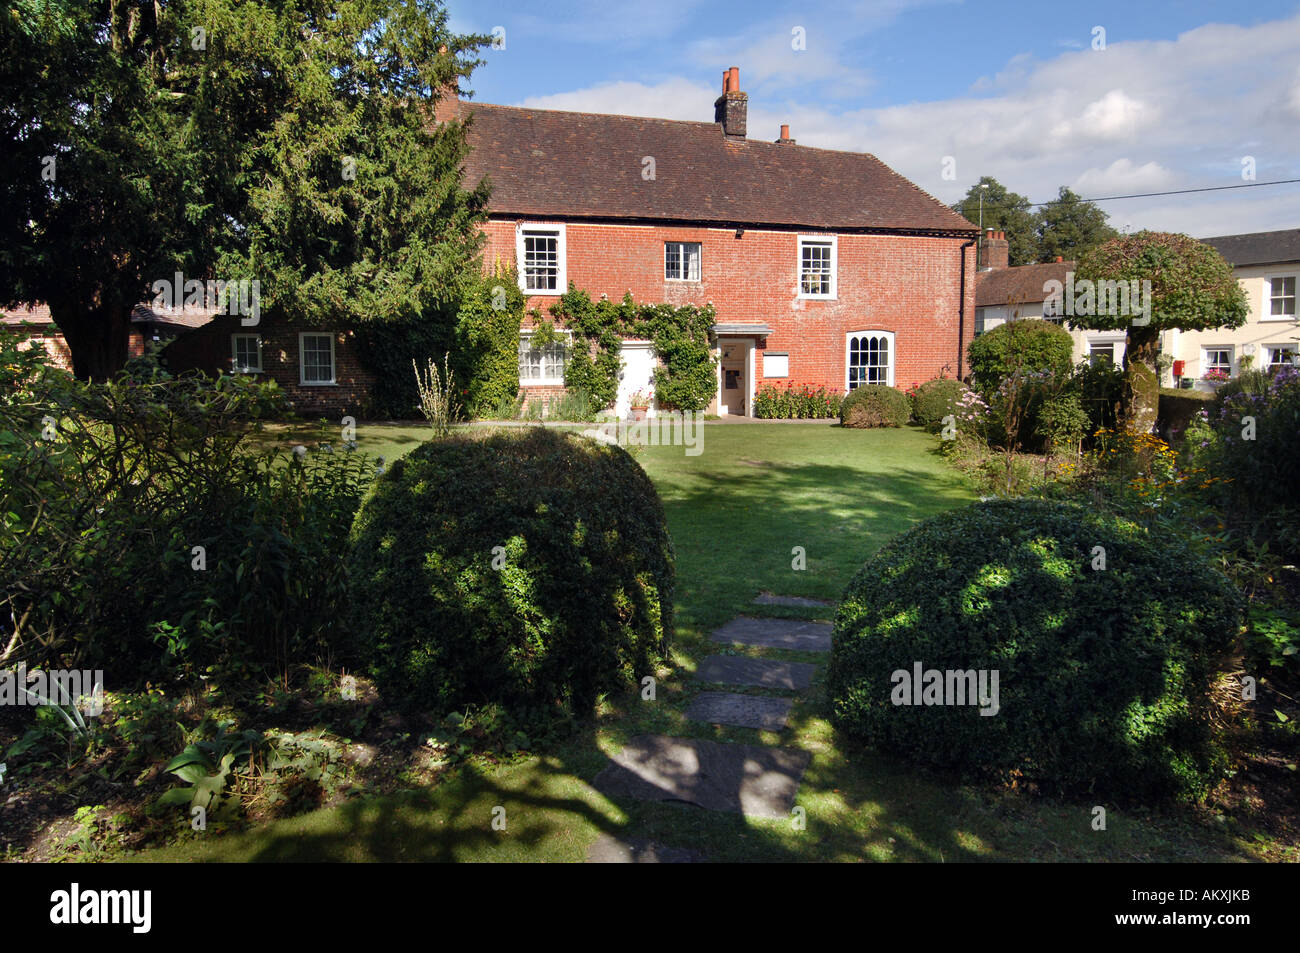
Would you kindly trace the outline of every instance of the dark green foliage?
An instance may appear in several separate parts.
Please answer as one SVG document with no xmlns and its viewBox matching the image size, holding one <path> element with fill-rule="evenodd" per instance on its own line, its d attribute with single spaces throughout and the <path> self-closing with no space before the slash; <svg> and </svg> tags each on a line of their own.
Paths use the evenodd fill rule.
<svg viewBox="0 0 1300 953">
<path fill-rule="evenodd" d="M 1006 322 L 975 338 L 968 348 L 973 383 L 976 389 L 987 395 L 997 388 L 1001 381 L 1017 370 L 1032 372 L 1049 370 L 1061 380 L 1069 375 L 1072 365 L 1073 344 L 1069 333 L 1058 325 L 1040 319 L 1019 319 Z"/>
<path fill-rule="evenodd" d="M 629 293 L 618 303 L 603 299 L 593 302 L 587 293 L 571 287 L 550 310 L 572 334 L 574 344 L 565 375 L 566 386 L 584 388 L 598 407 L 603 408 L 615 401 L 621 362 L 619 351 L 623 338 L 636 338 L 652 340 L 659 364 L 654 373 L 656 402 L 660 408 L 696 412 L 704 410 L 717 392 L 716 359 L 711 352 L 711 330 L 716 316 L 712 307 L 636 304 Z"/>
<path fill-rule="evenodd" d="M 424 315 L 455 300 L 458 281 L 481 247 L 487 189 L 459 179 L 467 149 L 462 122 L 430 123 L 433 97 L 470 74 L 490 37 L 453 35 L 437 0 L 288 0 L 272 3 L 237 0 L 203 0 L 194 3 L 20 4 L 0 18 L 0 81 L 7 93 L 0 149 L 16 170 L 0 186 L 0 301 L 45 300 L 68 341 L 78 376 L 106 379 L 124 363 L 131 306 L 154 295 L 150 285 L 181 270 L 188 279 L 259 280 L 262 314 L 339 328 Z"/>
<path fill-rule="evenodd" d="M 471 706 L 500 705 L 521 725 L 548 723 L 559 716 L 589 714 L 599 694 L 637 683 L 664 650 L 672 634 L 673 554 L 657 492 L 638 464 L 622 449 L 556 430 L 525 428 L 479 435 L 461 434 L 417 447 L 376 482 L 353 527 L 351 568 L 354 582 L 353 648 L 392 702 L 442 713 Z"/>
<path fill-rule="evenodd" d="M 332 639 L 348 587 L 342 560 L 348 530 L 371 469 L 359 454 L 318 449 L 300 456 L 249 446 L 259 418 L 284 412 L 277 387 L 244 377 L 120 378 L 106 385 L 82 385 L 63 374 L 54 374 L 0 403 L 0 618 L 4 619 L 0 650 L 34 665 L 101 668 L 116 689 L 167 675 L 282 671 L 288 661 L 308 660 Z M 203 547 L 205 568 L 197 568 L 195 547 Z"/>
<path fill-rule="evenodd" d="M 916 422 L 930 429 L 938 429 L 946 416 L 955 415 L 959 399 L 968 389 L 962 382 L 947 378 L 936 378 L 920 385 L 912 394 L 913 416 Z"/>
<path fill-rule="evenodd" d="M 1089 435 L 1100 429 L 1113 430 L 1117 428 L 1122 398 L 1123 382 L 1123 370 L 1110 362 L 1084 360 L 1074 369 L 1066 391 L 1076 395 L 1090 422 L 1088 431 Z"/>
<path fill-rule="evenodd" d="M 1092 249 L 1117 235 L 1116 230 L 1107 223 L 1108 216 L 1101 207 L 1084 199 L 1063 185 L 1058 191 L 1058 197 L 1041 208 L 1036 217 L 1037 261 L 1050 262 L 1061 256 L 1067 261 L 1076 260 Z"/>
<path fill-rule="evenodd" d="M 1216 438 L 1209 466 L 1216 475 L 1226 479 L 1226 501 L 1236 513 L 1254 516 L 1256 534 L 1273 541 L 1275 548 L 1289 555 L 1300 554 L 1300 395 L 1300 371 L 1287 365 L 1268 376 L 1267 390 L 1257 394 L 1258 378 L 1247 378 L 1243 387 L 1224 396 L 1221 388 L 1207 416 Z"/>
<path fill-rule="evenodd" d="M 519 340 L 525 300 L 512 267 L 497 267 L 488 273 L 465 278 L 458 303 L 405 320 L 367 326 L 360 330 L 361 359 L 376 375 L 367 416 L 409 420 L 419 416 L 419 399 L 412 362 L 424 369 L 430 359 L 440 366 L 448 353 L 457 391 L 456 402 L 470 417 L 490 416 L 495 409 L 515 399 L 519 390 Z"/>
<path fill-rule="evenodd" d="M 837 727 L 871 746 L 928 766 L 969 777 L 1028 782 L 1045 792 L 1136 800 L 1171 795 L 1195 799 L 1203 796 L 1225 766 L 1207 723 L 1211 685 L 1237 635 L 1243 612 L 1231 583 L 1176 535 L 1075 506 L 1027 500 L 1000 500 L 936 516 L 886 544 L 848 584 L 837 616 L 827 683 Z M 937 670 L 996 670 L 999 674 L 998 714 L 982 717 L 977 706 L 906 706 L 892 704 L 895 670 L 912 671 L 915 662 Z M 1097 546 L 1104 547 L 1105 569 L 1096 566 Z"/>
<path fill-rule="evenodd" d="M 842 426 L 854 428 L 900 427 L 908 423 L 912 413 L 911 401 L 905 393 L 887 385 L 879 384 L 864 384 L 851 391 L 841 402 L 839 415 Z"/>
</svg>

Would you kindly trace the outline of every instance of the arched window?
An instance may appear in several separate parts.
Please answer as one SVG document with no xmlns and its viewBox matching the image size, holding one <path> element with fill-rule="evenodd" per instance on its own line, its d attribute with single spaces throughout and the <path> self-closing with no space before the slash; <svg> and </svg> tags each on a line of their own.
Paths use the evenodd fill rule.
<svg viewBox="0 0 1300 953">
<path fill-rule="evenodd" d="M 895 362 L 893 333 L 884 331 L 865 331 L 848 334 L 846 347 L 847 389 L 851 391 L 862 384 L 882 384 L 893 385 Z"/>
</svg>

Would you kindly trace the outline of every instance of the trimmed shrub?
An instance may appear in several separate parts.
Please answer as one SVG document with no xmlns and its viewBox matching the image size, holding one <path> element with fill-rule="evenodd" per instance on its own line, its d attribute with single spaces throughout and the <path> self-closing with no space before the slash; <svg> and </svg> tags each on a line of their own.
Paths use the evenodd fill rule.
<svg viewBox="0 0 1300 953">
<path fill-rule="evenodd" d="M 961 381 L 948 378 L 936 378 L 921 384 L 912 394 L 913 416 L 916 422 L 931 430 L 938 429 L 942 424 L 943 418 L 950 415 L 956 416 L 960 399 L 968 389 Z"/>
<path fill-rule="evenodd" d="M 967 348 L 974 387 L 987 394 L 1015 370 L 1027 372 L 1051 371 L 1058 380 L 1068 377 L 1072 368 L 1073 343 L 1069 333 L 1059 325 L 1039 319 L 1019 319 L 1006 322 L 975 338 Z"/>
<path fill-rule="evenodd" d="M 541 427 L 480 434 L 464 433 L 419 446 L 381 477 L 364 503 L 353 528 L 351 565 L 355 587 L 354 648 L 394 703 L 441 712 L 497 705 L 521 726 L 542 727 L 568 716 L 589 713 L 601 693 L 631 685 L 649 672 L 672 636 L 673 553 L 658 495 L 642 469 L 624 449 Z"/>
<path fill-rule="evenodd" d="M 895 538 L 871 558 L 846 588 L 836 621 L 827 679 L 836 726 L 864 743 L 933 768 L 954 770 L 965 777 L 1030 782 L 1045 792 L 1096 796 L 1201 798 L 1226 763 L 1207 722 L 1211 684 L 1238 631 L 1242 608 L 1231 582 L 1175 535 L 1068 504 L 1002 499 L 942 514 Z M 911 675 L 919 662 L 923 670 L 998 672 L 998 712 L 982 716 L 979 705 L 902 705 L 900 671 Z M 1105 569 L 1098 567 L 1096 546 L 1104 547 Z"/>
<path fill-rule="evenodd" d="M 912 411 L 911 402 L 905 393 L 887 385 L 879 384 L 864 384 L 851 391 L 841 403 L 839 416 L 842 426 L 856 428 L 901 427 L 910 420 Z"/>
</svg>

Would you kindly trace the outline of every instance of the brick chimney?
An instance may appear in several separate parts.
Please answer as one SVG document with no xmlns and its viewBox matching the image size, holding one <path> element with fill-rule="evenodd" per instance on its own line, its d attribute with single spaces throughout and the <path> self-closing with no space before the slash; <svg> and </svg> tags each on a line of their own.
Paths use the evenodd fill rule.
<svg viewBox="0 0 1300 953">
<path fill-rule="evenodd" d="M 780 128 L 780 137 L 775 141 L 779 144 L 793 145 L 796 141 L 792 138 L 790 138 L 789 125 L 787 124 L 782 124 Z"/>
<path fill-rule="evenodd" d="M 454 77 L 452 81 L 438 90 L 434 113 L 435 121 L 441 123 L 459 118 L 459 109 L 460 105 L 458 83 L 458 77 Z M 444 45 L 439 47 L 439 55 L 447 55 L 447 47 Z"/>
<path fill-rule="evenodd" d="M 981 249 L 981 266 L 982 270 L 1004 269 L 1009 266 L 1009 243 L 1005 236 L 1005 232 L 988 228 Z"/>
<path fill-rule="evenodd" d="M 724 82 L 722 95 L 715 101 L 715 123 L 720 123 L 727 138 L 742 139 L 746 137 L 747 110 L 747 94 L 741 91 L 739 85 L 739 68 L 734 66 L 724 72 Z"/>
</svg>

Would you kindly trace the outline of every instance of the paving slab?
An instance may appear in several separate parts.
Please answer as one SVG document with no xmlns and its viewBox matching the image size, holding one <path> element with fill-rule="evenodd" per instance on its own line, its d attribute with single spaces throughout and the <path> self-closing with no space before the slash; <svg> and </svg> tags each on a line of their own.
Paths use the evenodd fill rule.
<svg viewBox="0 0 1300 953">
<path fill-rule="evenodd" d="M 770 605 L 800 607 L 832 607 L 833 603 L 827 601 L 804 597 L 790 596 L 783 596 L 764 591 L 752 601 L 755 605 Z"/>
<path fill-rule="evenodd" d="M 687 718 L 697 721 L 738 726 L 771 731 L 782 731 L 786 726 L 793 699 L 722 692 L 701 692 L 693 699 L 686 712 Z"/>
<path fill-rule="evenodd" d="M 705 658 L 695 670 L 694 679 L 701 682 L 798 690 L 809 687 L 817 666 L 809 663 L 788 662 L 732 656 L 713 655 Z"/>
<path fill-rule="evenodd" d="M 830 623 L 766 618 L 751 618 L 742 616 L 728 622 L 710 635 L 712 642 L 737 643 L 761 647 L 780 648 L 813 652 L 828 652 L 831 647 L 831 634 L 834 628 Z"/>
<path fill-rule="evenodd" d="M 668 737 L 660 735 L 636 735 L 594 780 L 593 787 L 608 796 L 688 804 L 711 810 L 739 812 L 748 816 L 788 818 L 800 780 L 812 756 L 806 751 Z"/>
<path fill-rule="evenodd" d="M 695 851 L 667 846 L 643 839 L 621 840 L 609 834 L 603 834 L 588 848 L 587 863 L 697 863 L 705 861 L 703 855 Z"/>
</svg>

